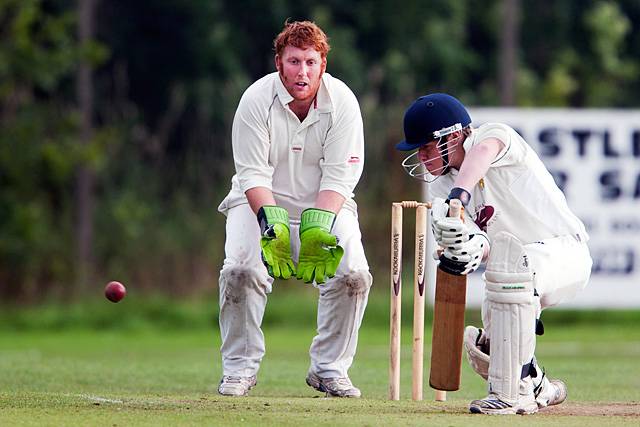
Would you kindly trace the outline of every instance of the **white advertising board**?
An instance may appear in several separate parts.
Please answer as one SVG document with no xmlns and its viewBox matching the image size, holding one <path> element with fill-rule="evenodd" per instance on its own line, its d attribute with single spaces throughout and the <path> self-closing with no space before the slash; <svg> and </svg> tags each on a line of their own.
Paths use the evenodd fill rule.
<svg viewBox="0 0 640 427">
<path fill-rule="evenodd" d="M 589 245 L 594 263 L 590 283 L 574 300 L 564 303 L 564 307 L 640 308 L 640 110 L 586 109 L 527 109 L 505 108 L 469 108 L 475 127 L 487 122 L 499 122 L 508 124 L 517 130 L 538 154 L 550 171 L 567 198 L 568 204 L 584 223 L 590 236 Z M 470 305 L 475 306 L 481 302 L 483 284 L 479 272 L 470 276 L 468 300 Z"/>
</svg>

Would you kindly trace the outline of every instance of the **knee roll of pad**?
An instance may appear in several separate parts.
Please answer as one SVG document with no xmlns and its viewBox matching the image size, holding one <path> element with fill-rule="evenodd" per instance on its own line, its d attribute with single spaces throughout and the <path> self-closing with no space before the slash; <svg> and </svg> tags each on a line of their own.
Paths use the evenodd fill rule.
<svg viewBox="0 0 640 427">
<path fill-rule="evenodd" d="M 489 371 L 489 379 L 490 390 L 508 403 L 515 403 L 518 399 L 523 366 L 532 361 L 535 345 L 536 307 L 534 298 L 533 275 L 522 244 L 516 237 L 502 231 L 494 239 L 485 274 L 487 307 L 490 311 L 492 328 L 490 332 L 491 352 Z"/>
</svg>

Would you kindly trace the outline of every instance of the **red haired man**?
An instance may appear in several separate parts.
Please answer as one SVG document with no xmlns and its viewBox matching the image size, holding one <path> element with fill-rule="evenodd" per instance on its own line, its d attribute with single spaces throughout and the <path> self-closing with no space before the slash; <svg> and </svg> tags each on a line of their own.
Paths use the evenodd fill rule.
<svg viewBox="0 0 640 427">
<path fill-rule="evenodd" d="M 276 71 L 265 76 L 249 86 L 240 100 L 233 123 L 232 142 L 236 173 L 232 179 L 231 190 L 218 208 L 226 217 L 225 261 L 220 274 L 220 321 L 223 376 L 218 390 L 221 395 L 245 396 L 256 383 L 256 377 L 265 349 L 261 324 L 267 300 L 275 278 L 287 280 L 293 276 L 315 285 L 319 292 L 317 333 L 310 346 L 310 366 L 306 379 L 308 385 L 330 396 L 343 397 L 360 397 L 360 390 L 352 385 L 347 373 L 355 355 L 358 335 L 372 280 L 363 248 L 353 192 L 363 170 L 364 141 L 362 120 L 357 98 L 344 83 L 325 72 L 330 48 L 326 35 L 315 23 L 305 22 L 287 22 L 274 42 Z"/>
</svg>

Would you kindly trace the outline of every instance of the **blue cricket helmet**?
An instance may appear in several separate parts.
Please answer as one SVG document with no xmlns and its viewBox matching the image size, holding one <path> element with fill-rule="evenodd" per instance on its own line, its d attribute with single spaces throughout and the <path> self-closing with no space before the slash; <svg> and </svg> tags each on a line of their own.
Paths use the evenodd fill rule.
<svg viewBox="0 0 640 427">
<path fill-rule="evenodd" d="M 457 99 L 450 95 L 442 93 L 434 93 L 419 98 L 412 103 L 405 113 L 404 118 L 404 129 L 405 139 L 396 145 L 396 149 L 402 151 L 416 150 L 425 144 L 467 126 L 471 123 L 471 119 L 464 105 Z"/>
</svg>

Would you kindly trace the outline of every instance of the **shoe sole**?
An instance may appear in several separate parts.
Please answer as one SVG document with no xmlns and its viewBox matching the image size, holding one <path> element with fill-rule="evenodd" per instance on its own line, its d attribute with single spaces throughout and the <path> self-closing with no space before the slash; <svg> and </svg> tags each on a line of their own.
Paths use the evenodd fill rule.
<svg viewBox="0 0 640 427">
<path fill-rule="evenodd" d="M 322 383 L 318 382 L 317 385 L 311 382 L 309 378 L 306 378 L 305 380 L 308 386 L 309 386 L 320 392 L 321 392 L 325 393 L 325 397 L 351 398 L 358 398 L 361 396 L 354 396 L 344 395 L 334 394 L 329 391 Z"/>
<path fill-rule="evenodd" d="M 219 395 L 227 397 L 246 397 L 248 396 L 248 392 L 247 392 L 244 394 L 237 394 L 227 393 L 223 393 L 219 391 L 218 390 Z"/>
<path fill-rule="evenodd" d="M 305 380 L 307 385 L 313 388 L 318 391 L 328 393 L 328 392 L 321 383 L 318 383 L 317 385 L 311 382 L 309 378 L 306 378 Z"/>
<path fill-rule="evenodd" d="M 491 412 L 483 412 L 483 410 L 479 408 L 472 407 L 469 412 L 473 414 L 496 415 L 530 415 L 534 414 L 538 412 L 538 410 L 531 410 L 519 409 L 515 411 Z"/>
<path fill-rule="evenodd" d="M 493 409 L 485 409 L 475 406 L 470 406 L 470 413 L 474 414 L 497 415 L 529 415 L 534 414 L 538 412 L 538 408 L 536 403 L 535 408 L 533 405 L 528 408 L 526 407 L 515 409 L 515 408 Z"/>
<path fill-rule="evenodd" d="M 219 388 L 217 390 L 219 395 L 230 397 L 244 397 L 248 396 L 250 390 L 256 386 L 257 384 L 257 382 L 252 385 L 250 385 L 244 394 L 239 394 L 225 393 L 221 392 Z"/>
</svg>

